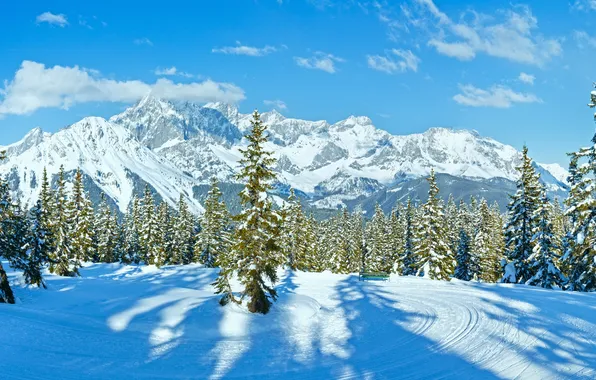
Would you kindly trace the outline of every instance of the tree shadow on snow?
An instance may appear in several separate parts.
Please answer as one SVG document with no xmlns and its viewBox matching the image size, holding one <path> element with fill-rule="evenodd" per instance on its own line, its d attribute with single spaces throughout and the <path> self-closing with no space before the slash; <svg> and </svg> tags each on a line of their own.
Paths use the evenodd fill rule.
<svg viewBox="0 0 596 380">
<path fill-rule="evenodd" d="M 487 292 L 480 299 L 494 307 L 493 311 L 486 311 L 488 317 L 497 321 L 505 320 L 513 329 L 511 333 L 517 338 L 493 336 L 486 339 L 505 339 L 507 344 L 523 358 L 550 372 L 553 378 L 594 378 L 596 374 L 596 313 L 590 305 L 595 304 L 596 298 L 594 294 L 543 289 L 524 285 L 496 286 L 482 284 L 482 289 Z"/>
<path fill-rule="evenodd" d="M 322 305 L 307 295 L 313 292 L 304 290 L 305 286 L 317 286 L 317 274 L 303 273 L 298 277 L 289 270 L 278 287 L 280 298 L 268 316 L 253 316 L 250 326 L 252 342 L 249 349 L 242 353 L 227 370 L 225 378 L 310 379 L 332 378 L 377 379 L 427 378 L 480 379 L 498 379 L 496 375 L 473 364 L 458 356 L 440 349 L 435 342 L 421 335 L 422 329 L 432 324 L 434 316 L 402 311 L 398 302 L 390 298 L 383 288 L 374 283 L 359 282 L 355 276 L 335 276 L 342 279 L 332 287 L 328 302 Z M 423 321 L 423 326 L 411 330 L 405 327 L 415 321 Z"/>
</svg>

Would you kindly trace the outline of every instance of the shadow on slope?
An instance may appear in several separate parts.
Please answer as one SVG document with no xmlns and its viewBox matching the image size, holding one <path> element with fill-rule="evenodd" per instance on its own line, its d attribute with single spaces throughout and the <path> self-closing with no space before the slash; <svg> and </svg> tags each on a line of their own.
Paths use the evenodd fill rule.
<svg viewBox="0 0 596 380">
<path fill-rule="evenodd" d="M 488 317 L 499 322 L 506 314 L 510 324 L 519 330 L 516 337 L 505 337 L 506 342 L 520 357 L 519 361 L 508 363 L 508 367 L 523 366 L 524 362 L 529 361 L 543 369 L 547 369 L 554 378 L 596 378 L 596 306 L 585 306 L 593 304 L 595 299 L 593 294 L 543 289 L 524 285 L 496 286 L 484 285 L 483 290 L 487 290 L 480 299 L 493 306 L 495 310 L 486 312 Z M 503 337 L 491 336 L 486 339 L 503 339 Z M 526 368 L 522 368 L 519 375 L 523 375 Z"/>
</svg>

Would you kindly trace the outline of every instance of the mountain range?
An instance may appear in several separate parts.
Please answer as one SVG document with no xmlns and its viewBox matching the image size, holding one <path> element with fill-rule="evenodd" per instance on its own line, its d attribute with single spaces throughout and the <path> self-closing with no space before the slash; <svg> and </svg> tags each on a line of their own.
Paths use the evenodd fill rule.
<svg viewBox="0 0 596 380">
<path fill-rule="evenodd" d="M 78 167 L 83 171 L 87 187 L 96 201 L 103 192 L 122 213 L 126 210 L 134 194 L 140 194 L 147 183 L 157 196 L 173 206 L 182 194 L 194 212 L 200 213 L 211 176 L 218 178 L 232 209 L 239 207 L 235 198 L 240 186 L 235 176 L 245 140 L 241 137 L 249 131 L 252 114 L 241 114 L 234 105 L 221 103 L 197 104 L 189 102 L 172 102 L 147 95 L 133 106 L 107 120 L 99 117 L 87 117 L 53 134 L 34 129 L 18 142 L 1 148 L 6 150 L 7 159 L 0 164 L 0 174 L 7 176 L 12 190 L 19 193 L 22 200 L 31 205 L 39 194 L 43 168 L 54 181 L 61 165 L 70 177 Z M 423 178 L 433 169 L 437 172 L 443 197 L 452 192 L 457 199 L 469 199 L 470 195 L 482 196 L 505 207 L 517 176 L 516 167 L 520 162 L 521 153 L 513 147 L 479 135 L 476 131 L 432 128 L 421 134 L 393 135 L 374 126 L 370 118 L 363 116 L 352 116 L 335 123 L 287 118 L 275 110 L 261 114 L 270 134 L 266 149 L 273 151 L 277 161 L 275 168 L 279 178 L 271 195 L 279 204 L 293 187 L 311 210 L 331 210 L 346 206 L 370 212 L 377 201 L 387 211 L 398 201 L 403 201 L 408 197 L 423 199 L 428 188 Z M 564 197 L 568 190 L 566 170 L 557 164 L 535 164 L 551 197 Z"/>
</svg>

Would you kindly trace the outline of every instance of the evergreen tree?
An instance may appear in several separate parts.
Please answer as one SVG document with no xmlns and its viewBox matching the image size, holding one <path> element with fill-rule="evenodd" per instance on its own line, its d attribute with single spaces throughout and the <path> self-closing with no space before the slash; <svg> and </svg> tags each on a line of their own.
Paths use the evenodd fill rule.
<svg viewBox="0 0 596 380">
<path fill-rule="evenodd" d="M 447 237 L 450 249 L 453 252 L 457 252 L 457 249 L 460 236 L 459 237 L 460 230 L 458 227 L 458 209 L 454 199 L 453 194 L 450 194 L 448 200 L 447 205 L 445 209 L 445 216 Z"/>
<path fill-rule="evenodd" d="M 530 279 L 532 275 L 528 265 L 528 259 L 532 253 L 533 247 L 532 241 L 533 230 L 535 226 L 533 216 L 539 204 L 540 190 L 539 176 L 532 165 L 532 161 L 528 155 L 528 150 L 525 145 L 523 149 L 522 163 L 517 169 L 519 173 L 519 178 L 516 183 L 517 192 L 511 198 L 508 208 L 508 221 L 504 228 L 506 241 L 506 252 L 507 258 L 514 270 L 514 273 L 506 272 L 507 276 L 502 277 L 504 282 L 514 282 L 523 283 Z"/>
<path fill-rule="evenodd" d="M 528 259 L 531 271 L 535 275 L 526 282 L 529 285 L 539 286 L 545 288 L 561 287 L 565 283 L 565 278 L 558 266 L 557 259 L 557 252 L 559 249 L 559 242 L 554 234 L 550 218 L 550 210 L 551 206 L 549 202 L 545 191 L 543 191 L 541 202 L 538 208 L 535 212 L 535 218 L 537 222 L 532 240 L 534 245 L 533 252 Z"/>
<path fill-rule="evenodd" d="M 405 212 L 403 204 L 399 203 L 392 211 L 389 220 L 389 229 L 390 233 L 389 240 L 389 254 L 388 259 L 393 273 L 401 274 L 403 271 L 403 266 L 401 260 L 401 256 L 405 242 L 404 239 L 404 218 Z"/>
<path fill-rule="evenodd" d="M 98 214 L 95 219 L 96 221 L 97 247 L 96 252 L 98 261 L 106 263 L 117 262 L 116 247 L 118 236 L 117 225 L 113 222 L 115 222 L 112 212 L 107 202 L 106 196 L 102 192 L 101 201 Z"/>
<path fill-rule="evenodd" d="M 155 266 L 160 267 L 169 263 L 172 249 L 171 243 L 172 241 L 171 237 L 172 233 L 172 223 L 168 204 L 164 201 L 162 201 L 159 206 L 156 216 L 156 235 L 151 248 L 150 246 L 150 256 L 155 257 Z"/>
<path fill-rule="evenodd" d="M 478 264 L 480 273 L 479 278 L 486 282 L 494 282 L 498 281 L 501 273 L 500 263 L 496 243 L 494 240 L 493 232 L 494 226 L 492 216 L 486 200 L 482 198 L 478 208 L 479 222 L 473 242 L 473 255 L 474 259 Z"/>
<path fill-rule="evenodd" d="M 190 212 L 182 194 L 180 196 L 178 206 L 177 214 L 173 221 L 172 264 L 189 264 L 193 260 L 194 238 L 194 220 L 192 215 Z"/>
<path fill-rule="evenodd" d="M 276 268 L 283 263 L 279 248 L 279 229 L 281 221 L 280 215 L 272 209 L 272 205 L 267 196 L 267 191 L 272 188 L 270 183 L 276 178 L 272 170 L 275 160 L 270 153 L 265 150 L 264 145 L 267 140 L 266 127 L 260 119 L 259 113 L 255 110 L 251 124 L 251 131 L 246 137 L 249 146 L 241 150 L 243 157 L 240 161 L 241 169 L 238 178 L 246 181 L 245 189 L 240 193 L 240 199 L 243 209 L 235 219 L 238 223 L 234 236 L 233 252 L 238 259 L 237 271 L 239 279 L 244 287 L 243 295 L 249 296 L 248 307 L 249 312 L 267 313 L 271 305 L 271 301 L 276 299 L 277 294 L 274 288 L 265 283 L 265 278 L 274 283 L 277 279 Z"/>
<path fill-rule="evenodd" d="M 351 216 L 345 207 L 332 221 L 327 236 L 329 240 L 327 244 L 329 251 L 329 256 L 326 268 L 330 269 L 335 273 L 341 273 L 345 274 L 358 272 L 359 268 L 363 265 L 364 252 L 363 241 L 362 220 L 360 214 L 356 214 Z"/>
<path fill-rule="evenodd" d="M 304 237 L 306 244 L 305 243 L 306 249 L 304 257 L 299 257 L 296 262 L 296 266 L 298 270 L 307 271 L 315 271 L 316 263 L 318 258 L 319 252 L 317 229 L 318 225 L 316 221 L 311 214 L 310 216 L 306 218 L 304 231 L 305 233 Z"/>
<path fill-rule="evenodd" d="M 94 221 L 92 204 L 84 192 L 84 188 L 81 171 L 78 168 L 74 180 L 72 194 L 67 206 L 67 215 L 69 215 L 71 226 L 70 237 L 73 260 L 78 263 L 82 261 L 87 261 L 91 260 L 94 254 L 94 240 L 92 234 Z"/>
<path fill-rule="evenodd" d="M 27 237 L 27 242 L 25 246 L 26 251 L 26 255 L 21 268 L 23 270 L 26 283 L 40 287 L 47 288 L 42 277 L 42 268 L 47 263 L 51 248 L 48 244 L 47 238 L 51 233 L 45 229 L 43 221 L 44 217 L 44 212 L 41 200 L 37 200 L 35 207 L 31 211 L 31 230 Z"/>
<path fill-rule="evenodd" d="M 138 197 L 135 194 L 129 206 L 128 211 L 124 217 L 123 229 L 124 239 L 122 250 L 122 261 L 125 263 L 140 263 L 143 259 L 142 255 L 141 236 L 141 203 Z"/>
<path fill-rule="evenodd" d="M 456 258 L 457 265 L 455 271 L 455 278 L 465 281 L 471 281 L 474 277 L 470 243 L 470 239 L 464 228 L 460 229 L 459 239 L 457 247 L 457 251 Z"/>
<path fill-rule="evenodd" d="M 57 184 L 54 216 L 55 220 L 54 229 L 55 245 L 54 250 L 51 254 L 51 258 L 50 271 L 61 276 L 79 276 L 78 269 L 81 265 L 79 260 L 74 254 L 72 249 L 71 232 L 73 228 L 71 216 L 68 207 L 68 196 L 66 188 L 66 180 L 63 166 L 61 165 Z"/>
<path fill-rule="evenodd" d="M 417 257 L 414 251 L 415 233 L 415 228 L 413 219 L 415 211 L 410 199 L 408 199 L 404 218 L 404 239 L 403 252 L 401 256 L 402 268 L 402 275 L 412 275 L 416 274 L 418 270 L 417 265 L 418 262 Z"/>
<path fill-rule="evenodd" d="M 283 209 L 283 221 L 282 235 L 280 239 L 284 255 L 287 259 L 287 264 L 291 269 L 296 270 L 299 263 L 305 262 L 304 261 L 311 243 L 307 239 L 306 233 L 307 223 L 307 219 L 303 212 L 301 204 L 295 195 L 294 189 L 291 189 L 289 198 Z"/>
<path fill-rule="evenodd" d="M 160 246 L 159 248 L 160 234 L 155 207 L 155 202 L 149 186 L 147 184 L 144 194 L 142 208 L 140 235 L 141 250 L 143 259 L 147 265 L 155 265 L 158 259 Z"/>
<path fill-rule="evenodd" d="M 0 260 L 0 303 L 4 303 L 15 304 L 15 298 L 12 290 L 9 283 L 8 277 L 2 265 L 2 263 Z"/>
<path fill-rule="evenodd" d="M 553 234 L 561 241 L 565 235 L 568 231 L 568 222 L 561 205 L 560 201 L 556 197 L 551 204 L 550 202 L 551 207 L 550 210 L 552 217 L 552 224 Z"/>
<path fill-rule="evenodd" d="M 201 229 L 197 236 L 196 242 L 194 250 L 195 260 L 203 264 L 207 267 L 214 267 L 218 265 L 218 255 L 230 254 L 231 243 L 231 239 L 229 231 L 230 221 L 230 217 L 225 204 L 221 199 L 222 194 L 219 188 L 217 179 L 214 177 L 211 181 L 211 187 L 205 202 L 205 211 L 201 218 Z M 226 262 L 230 260 L 225 259 Z"/>
<path fill-rule="evenodd" d="M 419 258 L 417 274 L 433 279 L 444 280 L 449 280 L 455 266 L 453 254 L 450 250 L 445 229 L 444 215 L 442 205 L 438 197 L 439 190 L 436 184 L 434 169 L 432 170 L 428 180 L 430 187 L 428 200 L 422 207 L 418 229 L 418 234 L 415 252 Z"/>
<path fill-rule="evenodd" d="M 390 260 L 389 232 L 386 218 L 378 202 L 375 207 L 375 213 L 372 218 L 367 224 L 366 231 L 367 250 L 365 258 L 364 269 L 368 272 L 389 272 L 394 264 Z"/>
<path fill-rule="evenodd" d="M 567 288 L 573 290 L 592 291 L 596 289 L 596 234 L 596 198 L 595 194 L 596 182 L 596 133 L 589 147 L 583 148 L 576 152 L 570 154 L 571 160 L 569 168 L 570 175 L 568 179 L 571 188 L 566 203 L 567 208 L 566 213 L 570 220 L 570 230 L 564 241 L 566 251 L 562 259 L 562 266 L 568 274 Z M 590 108 L 595 106 L 594 100 L 595 96 L 593 94 Z"/>
<path fill-rule="evenodd" d="M 39 197 L 41 203 L 40 228 L 46 233 L 45 237 L 45 241 L 48 248 L 48 260 L 51 261 L 51 256 L 56 248 L 55 226 L 56 226 L 55 220 L 56 198 L 49 181 L 46 169 L 44 166 L 41 187 L 41 191 Z"/>
</svg>

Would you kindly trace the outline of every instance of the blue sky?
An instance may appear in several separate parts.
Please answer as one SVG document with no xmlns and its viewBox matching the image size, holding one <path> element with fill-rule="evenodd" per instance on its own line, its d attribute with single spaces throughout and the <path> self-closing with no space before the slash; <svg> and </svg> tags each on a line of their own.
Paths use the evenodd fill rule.
<svg viewBox="0 0 596 380">
<path fill-rule="evenodd" d="M 88 115 L 110 116 L 122 110 L 148 91 L 173 99 L 186 99 L 202 102 L 221 100 L 237 103 L 241 111 L 279 109 L 285 116 L 336 121 L 353 114 L 370 116 L 376 126 L 395 134 L 418 133 L 435 126 L 471 129 L 519 148 L 526 143 L 536 161 L 567 164 L 565 153 L 587 144 L 595 129 L 590 111 L 586 106 L 595 75 L 596 41 L 596 0 L 536 0 L 519 3 L 506 1 L 406 0 L 402 1 L 270 0 L 171 1 L 159 3 L 108 0 L 99 2 L 46 1 L 2 2 L 0 12 L 6 16 L 0 26 L 0 80 L 0 144 L 15 142 L 36 125 L 51 133 Z"/>
</svg>

